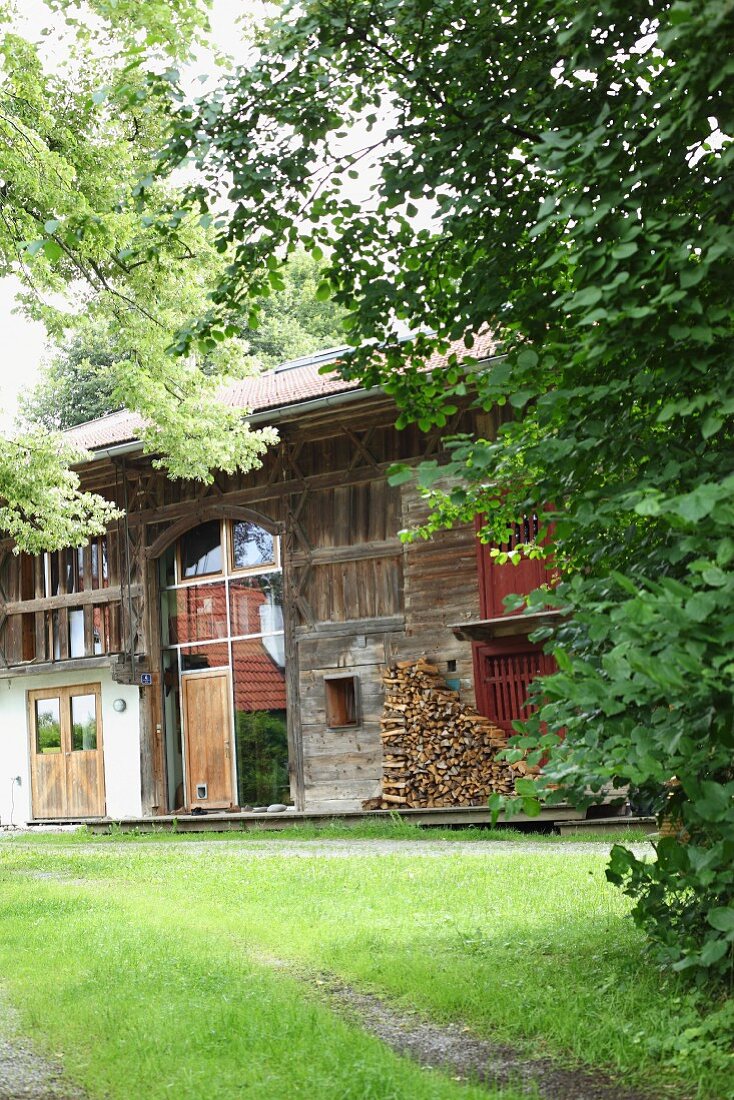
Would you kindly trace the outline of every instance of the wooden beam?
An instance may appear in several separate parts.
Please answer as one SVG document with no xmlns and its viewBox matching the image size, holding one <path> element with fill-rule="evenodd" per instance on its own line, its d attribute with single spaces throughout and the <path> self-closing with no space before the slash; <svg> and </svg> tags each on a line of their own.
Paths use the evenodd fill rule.
<svg viewBox="0 0 734 1100">
<path fill-rule="evenodd" d="M 40 611 L 55 610 L 82 607 L 88 605 L 99 605 L 119 602 L 122 598 L 120 585 L 112 587 L 25 601 L 17 601 L 4 605 L 8 614 L 31 613 Z M 141 588 L 140 583 L 132 586 L 133 595 L 139 596 Z"/>
<path fill-rule="evenodd" d="M 381 541 L 368 542 L 360 544 L 331 547 L 317 547 L 308 554 L 297 551 L 292 552 L 291 559 L 294 567 L 304 567 L 307 563 L 316 564 L 335 564 L 353 561 L 398 557 L 403 555 L 403 544 L 400 539 L 393 538 Z"/>
</svg>

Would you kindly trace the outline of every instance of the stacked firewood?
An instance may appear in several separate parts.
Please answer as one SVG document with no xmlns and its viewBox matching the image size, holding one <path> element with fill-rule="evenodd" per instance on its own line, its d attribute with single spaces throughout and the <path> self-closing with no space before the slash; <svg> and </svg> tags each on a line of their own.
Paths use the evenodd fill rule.
<svg viewBox="0 0 734 1100">
<path fill-rule="evenodd" d="M 410 808 L 484 804 L 491 793 L 512 794 L 516 778 L 533 771 L 522 761 L 512 764 L 497 759 L 497 754 L 508 745 L 505 733 L 471 706 L 461 702 L 458 693 L 447 686 L 437 667 L 423 658 L 416 661 L 400 661 L 384 672 L 385 700 L 381 729 L 383 748 L 382 795 L 362 803 L 365 809 Z"/>
</svg>

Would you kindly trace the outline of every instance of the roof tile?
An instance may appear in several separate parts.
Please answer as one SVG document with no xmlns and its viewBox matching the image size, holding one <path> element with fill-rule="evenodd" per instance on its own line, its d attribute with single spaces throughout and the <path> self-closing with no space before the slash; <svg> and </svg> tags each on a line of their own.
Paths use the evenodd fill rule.
<svg viewBox="0 0 734 1100">
<path fill-rule="evenodd" d="M 291 406 L 321 397 L 360 389 L 360 384 L 356 380 L 346 381 L 335 372 L 320 374 L 320 369 L 329 358 L 317 354 L 313 359 L 300 360 L 233 383 L 222 392 L 221 398 L 224 404 L 237 408 L 246 408 L 258 414 L 272 409 L 274 422 L 278 413 L 285 412 Z M 122 410 L 77 426 L 64 433 L 69 442 L 92 451 L 106 447 L 136 441 L 144 420 L 136 413 Z M 491 333 L 485 331 L 476 337 L 474 348 L 468 353 L 462 341 L 456 341 L 451 346 L 448 353 L 470 354 L 479 360 L 497 353 L 497 345 Z M 426 363 L 426 370 L 439 368 L 445 364 L 447 355 L 433 354 Z M 334 349 L 332 362 L 338 363 L 340 354 L 348 349 Z"/>
</svg>

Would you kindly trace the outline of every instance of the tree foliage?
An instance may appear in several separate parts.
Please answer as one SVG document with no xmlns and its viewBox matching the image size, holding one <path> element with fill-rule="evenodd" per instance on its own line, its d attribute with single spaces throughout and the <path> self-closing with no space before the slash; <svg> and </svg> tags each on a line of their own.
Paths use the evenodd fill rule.
<svg viewBox="0 0 734 1100">
<path fill-rule="evenodd" d="M 62 430 L 102 416 L 121 407 L 124 401 L 124 391 L 119 385 L 117 363 L 131 359 L 128 342 L 121 338 L 119 327 L 104 315 L 101 319 L 84 315 L 75 318 L 71 332 L 66 333 L 39 383 L 20 401 L 24 421 L 54 430 Z M 283 290 L 274 291 L 264 301 L 257 329 L 241 328 L 240 333 L 244 364 L 253 369 L 267 368 L 330 346 L 343 343 L 344 333 L 341 324 L 343 313 L 331 299 L 319 300 L 315 295 L 322 278 L 321 265 L 305 252 L 297 252 L 283 270 Z M 200 367 L 206 374 L 209 369 L 209 359 L 204 359 Z"/>
<path fill-rule="evenodd" d="M 43 372 L 41 380 L 29 393 L 20 396 L 20 410 L 24 421 L 41 425 L 52 431 L 63 430 L 102 416 L 121 407 L 115 395 L 116 384 L 114 367 L 117 357 L 107 329 L 97 324 L 81 325 L 77 323 L 71 336 L 57 351 Z"/>
<path fill-rule="evenodd" d="M 250 431 L 240 410 L 221 408 L 215 397 L 221 379 L 242 369 L 237 327 L 211 328 L 185 358 L 174 354 L 171 346 L 176 330 L 207 310 L 209 286 L 216 280 L 227 258 L 214 247 L 209 224 L 177 206 L 175 188 L 151 188 L 155 151 L 163 139 L 165 119 L 155 99 L 147 95 L 143 66 L 165 81 L 175 63 L 206 33 L 206 5 L 192 0 L 91 0 L 86 4 L 50 0 L 54 49 L 20 36 L 15 29 L 13 8 L 0 4 L 0 274 L 18 274 L 28 287 L 22 302 L 28 314 L 44 321 L 53 338 L 75 342 L 74 329 L 104 329 L 115 352 L 115 399 L 140 412 L 146 420 L 145 442 L 174 476 L 210 479 L 214 469 L 250 468 L 275 436 L 271 430 Z M 70 530 L 61 520 L 65 500 L 80 538 L 109 517 L 109 510 L 93 497 L 68 497 L 73 482 L 42 435 L 25 434 L 21 445 L 27 457 L 21 496 L 11 445 L 3 450 L 0 489 L 14 522 L 6 528 L 21 545 L 62 545 Z M 156 213 L 165 201 L 171 207 L 162 227 Z M 56 509 L 41 507 L 58 488 Z M 211 367 L 207 376 L 197 366 L 204 356 Z M 175 239 L 162 231 L 176 226 Z"/>
<path fill-rule="evenodd" d="M 463 438 L 451 442 L 452 490 L 432 493 L 435 526 L 486 514 L 488 537 L 499 542 L 510 520 L 542 509 L 555 526 L 554 554 L 565 575 L 553 601 L 570 615 L 550 643 L 560 671 L 543 682 L 544 704 L 520 737 L 520 750 L 551 754 L 541 782 L 520 788 L 530 810 L 536 796 L 588 805 L 608 783 L 655 789 L 686 841 L 661 839 L 656 863 L 616 848 L 608 874 L 635 898 L 635 916 L 674 967 L 722 977 L 731 974 L 734 948 L 734 710 L 732 706 L 734 590 L 731 309 L 731 100 L 723 94 L 731 75 L 732 7 L 721 0 L 602 0 L 594 5 L 558 0 L 478 5 L 468 0 L 307 0 L 287 5 L 260 41 L 260 55 L 194 108 L 173 97 L 174 123 L 164 166 L 196 159 L 204 181 L 191 189 L 188 201 L 206 210 L 226 195 L 231 206 L 221 243 L 235 255 L 214 298 L 223 321 L 279 278 L 279 265 L 299 243 L 329 260 L 321 289 L 347 311 L 345 326 L 357 348 L 348 370 L 396 395 L 402 420 L 443 424 L 468 392 L 479 408 L 505 403 L 510 413 L 497 441 Z M 472 332 L 490 322 L 507 354 L 482 372 L 471 361 Z M 427 352 L 465 334 L 467 353 L 437 379 L 420 368 Z M 367 204 L 354 201 L 348 183 L 372 155 L 379 165 Z M 396 317 L 421 334 L 399 347 L 393 336 Z M 360 147 L 344 152 L 350 130 L 368 134 Z M 206 332 L 207 319 L 183 341 Z M 421 475 L 429 492 L 435 473 Z"/>
</svg>

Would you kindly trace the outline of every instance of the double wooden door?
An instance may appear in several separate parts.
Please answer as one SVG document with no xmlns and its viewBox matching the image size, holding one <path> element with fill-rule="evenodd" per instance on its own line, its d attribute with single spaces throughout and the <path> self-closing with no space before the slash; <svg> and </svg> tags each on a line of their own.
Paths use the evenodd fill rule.
<svg viewBox="0 0 734 1100">
<path fill-rule="evenodd" d="M 102 817 L 105 813 L 104 769 L 101 712 L 101 692 L 99 683 L 60 688 L 36 690 L 28 693 L 33 818 L 40 820 L 83 817 Z"/>
<path fill-rule="evenodd" d="M 228 668 L 184 673 L 182 678 L 186 787 L 186 804 L 188 809 L 235 809 L 233 785 L 231 697 L 231 682 Z"/>
</svg>

